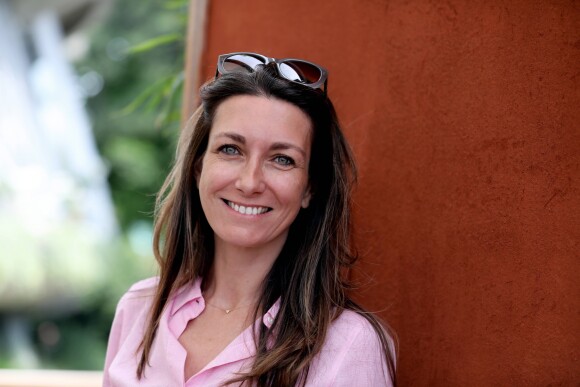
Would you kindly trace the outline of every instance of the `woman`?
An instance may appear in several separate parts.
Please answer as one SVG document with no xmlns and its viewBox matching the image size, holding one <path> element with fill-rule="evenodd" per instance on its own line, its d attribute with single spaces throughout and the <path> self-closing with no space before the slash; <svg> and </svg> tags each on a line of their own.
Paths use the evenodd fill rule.
<svg viewBox="0 0 580 387">
<path fill-rule="evenodd" d="M 362 310 L 348 296 L 344 273 L 355 261 L 351 246 L 349 200 L 355 169 L 349 148 L 342 134 L 331 102 L 326 95 L 326 69 L 309 62 L 294 59 L 278 60 L 251 53 L 220 55 L 215 80 L 201 88 L 202 105 L 180 137 L 176 162 L 158 197 L 153 249 L 160 266 L 160 277 L 136 283 L 120 300 L 108 343 L 104 386 L 211 386 L 226 385 L 291 386 L 378 386 L 394 384 L 394 352 L 390 339 L 375 316 Z"/>
</svg>

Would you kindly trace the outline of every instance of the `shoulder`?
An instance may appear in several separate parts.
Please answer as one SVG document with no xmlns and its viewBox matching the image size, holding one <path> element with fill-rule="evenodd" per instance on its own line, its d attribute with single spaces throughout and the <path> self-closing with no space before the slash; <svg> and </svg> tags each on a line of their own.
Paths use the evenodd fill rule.
<svg viewBox="0 0 580 387">
<path fill-rule="evenodd" d="M 364 350 L 365 348 L 373 356 L 380 352 L 382 360 L 384 357 L 383 340 L 382 342 L 380 335 L 384 336 L 386 342 L 388 353 L 387 355 L 393 359 L 393 362 L 396 362 L 396 347 L 395 340 L 380 322 L 371 314 L 367 311 L 368 317 L 362 314 L 351 310 L 345 310 L 336 321 L 336 325 L 349 330 L 354 341 L 353 347 L 358 347 Z M 376 328 L 370 321 L 370 316 L 376 323 Z"/>
<path fill-rule="evenodd" d="M 105 364 L 104 386 L 110 385 L 109 376 L 109 370 L 113 361 L 124 347 L 125 352 L 129 353 L 128 357 L 131 357 L 142 339 L 149 310 L 153 300 L 158 282 L 158 278 L 154 277 L 140 281 L 132 285 L 126 293 L 121 298 L 117 305 L 109 336 Z"/>
<path fill-rule="evenodd" d="M 118 302 L 115 314 L 115 319 L 114 323 L 126 325 L 129 320 L 133 320 L 146 314 L 153 300 L 158 282 L 158 277 L 152 277 L 135 283 L 126 291 Z"/>
<path fill-rule="evenodd" d="M 154 298 L 158 281 L 158 277 L 154 277 L 139 281 L 132 285 L 122 296 L 117 305 L 113 322 L 109 338 L 109 345 L 111 345 L 111 341 L 115 341 L 122 342 L 130 332 L 137 328 L 137 330 L 141 329 L 144 324 Z"/>
<path fill-rule="evenodd" d="M 364 385 L 381 386 L 392 386 L 388 371 L 386 355 L 394 358 L 393 342 L 385 330 L 381 330 L 386 337 L 389 353 L 385 354 L 379 332 L 368 319 L 362 314 L 349 310 L 345 310 L 332 322 L 328 329 L 323 347 L 316 359 L 311 366 L 314 375 L 308 377 L 314 385 L 324 385 L 329 384 L 335 386 Z"/>
<path fill-rule="evenodd" d="M 124 294 L 121 298 L 118 304 L 117 308 L 131 305 L 136 304 L 140 304 L 144 302 L 148 299 L 152 299 L 154 295 L 159 281 L 159 277 L 152 277 L 137 282 L 132 285 Z"/>
<path fill-rule="evenodd" d="M 158 285 L 159 281 L 159 277 L 158 276 L 154 276 L 146 279 L 141 280 L 135 283 L 129 288 L 128 292 L 134 291 L 145 290 L 154 288 Z"/>
<path fill-rule="evenodd" d="M 343 343 L 347 342 L 351 342 L 351 346 L 355 347 L 359 347 L 372 349 L 381 347 L 381 340 L 377 331 L 366 317 L 359 313 L 349 310 L 345 310 L 340 315 L 330 326 L 327 335 L 327 340 L 340 339 Z M 389 337 L 384 330 L 387 339 L 391 339 Z"/>
</svg>

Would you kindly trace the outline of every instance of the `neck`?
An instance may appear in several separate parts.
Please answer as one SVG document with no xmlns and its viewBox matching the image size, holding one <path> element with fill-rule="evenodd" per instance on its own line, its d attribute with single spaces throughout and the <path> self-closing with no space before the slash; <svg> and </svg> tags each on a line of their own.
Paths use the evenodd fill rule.
<svg viewBox="0 0 580 387">
<path fill-rule="evenodd" d="M 283 247 L 271 248 L 242 248 L 225 243 L 216 237 L 215 244 L 215 252 L 212 270 L 204 281 L 204 292 L 206 300 L 215 306 L 224 309 L 231 309 L 247 305 L 255 306 L 261 294 L 263 282 Z"/>
</svg>

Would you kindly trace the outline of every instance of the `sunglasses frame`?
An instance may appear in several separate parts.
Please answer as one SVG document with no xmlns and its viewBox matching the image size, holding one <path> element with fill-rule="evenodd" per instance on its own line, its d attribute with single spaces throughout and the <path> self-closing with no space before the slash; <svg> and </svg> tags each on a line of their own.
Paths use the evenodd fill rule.
<svg viewBox="0 0 580 387">
<path fill-rule="evenodd" d="M 227 58 L 236 55 L 247 55 L 263 61 L 262 65 L 267 65 L 271 63 L 275 63 L 280 77 L 295 83 L 315 89 L 322 89 L 326 96 L 328 81 L 328 71 L 323 67 L 315 63 L 300 59 L 290 58 L 278 59 L 265 56 L 257 53 L 247 52 L 235 52 L 233 53 L 219 55 L 217 65 L 215 78 L 217 78 L 219 74 L 228 74 L 223 65 Z M 319 80 L 313 83 L 304 83 L 295 81 L 284 76 L 280 66 L 288 62 L 298 62 L 307 64 L 316 68 L 320 71 L 320 76 Z M 251 71 L 255 71 L 254 67 Z"/>
</svg>

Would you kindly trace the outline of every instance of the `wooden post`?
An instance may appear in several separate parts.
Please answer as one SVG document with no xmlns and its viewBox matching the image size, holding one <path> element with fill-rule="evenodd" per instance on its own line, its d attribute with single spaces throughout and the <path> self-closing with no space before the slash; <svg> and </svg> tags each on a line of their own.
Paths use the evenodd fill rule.
<svg viewBox="0 0 580 387">
<path fill-rule="evenodd" d="M 201 84 L 201 74 L 200 67 L 205 40 L 206 17 L 208 6 L 208 0 L 191 0 L 189 7 L 188 27 L 186 39 L 185 58 L 185 72 L 183 94 L 181 125 L 183 127 L 199 103 L 197 91 Z"/>
</svg>

